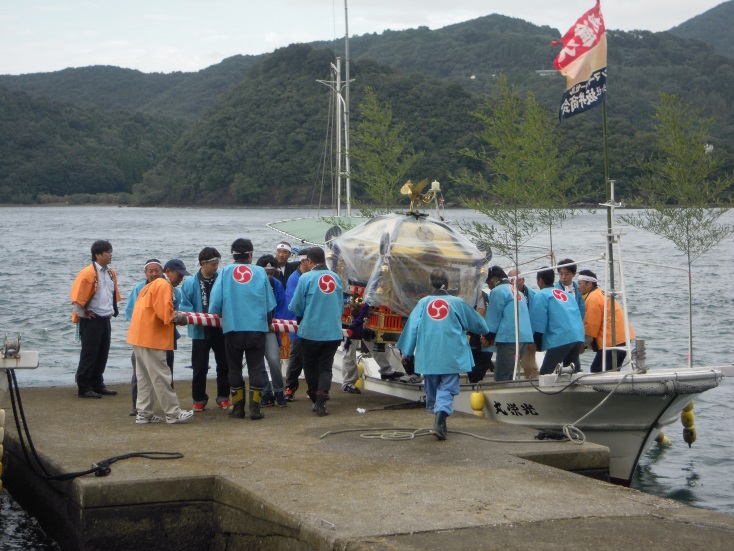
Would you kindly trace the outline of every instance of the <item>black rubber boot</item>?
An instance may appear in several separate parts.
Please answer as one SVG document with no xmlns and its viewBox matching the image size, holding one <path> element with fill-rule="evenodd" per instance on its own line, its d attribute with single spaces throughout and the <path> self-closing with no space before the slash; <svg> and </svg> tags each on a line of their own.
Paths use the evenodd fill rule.
<svg viewBox="0 0 734 551">
<path fill-rule="evenodd" d="M 447 440 L 447 432 L 446 420 L 448 416 L 446 412 L 440 411 L 435 414 L 435 421 L 434 426 L 432 432 L 435 437 L 439 440 Z"/>
<path fill-rule="evenodd" d="M 315 412 L 317 416 L 324 416 L 329 415 L 325 404 L 328 398 L 328 394 L 317 394 L 316 398 L 315 407 Z"/>
<path fill-rule="evenodd" d="M 260 408 L 261 404 L 262 388 L 250 387 L 249 394 L 250 403 L 249 407 L 251 420 L 258 420 L 264 418 L 264 414 Z"/>
<path fill-rule="evenodd" d="M 230 417 L 243 419 L 245 416 L 245 406 L 244 387 L 238 387 L 236 388 L 232 387 L 230 393 L 230 402 L 231 402 L 228 413 Z"/>
</svg>

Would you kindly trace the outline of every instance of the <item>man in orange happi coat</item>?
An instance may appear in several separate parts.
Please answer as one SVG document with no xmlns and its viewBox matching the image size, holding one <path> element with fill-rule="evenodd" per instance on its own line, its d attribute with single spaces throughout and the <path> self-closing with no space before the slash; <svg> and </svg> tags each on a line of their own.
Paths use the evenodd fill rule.
<svg viewBox="0 0 734 551">
<path fill-rule="evenodd" d="M 171 424 L 187 421 L 193 416 L 193 411 L 180 409 L 177 396 L 172 386 L 172 373 L 166 362 L 166 350 L 173 350 L 174 338 L 174 325 L 186 325 L 186 315 L 175 312 L 173 304 L 174 287 L 178 286 L 186 275 L 190 275 L 182 261 L 178 259 L 172 259 L 165 264 L 163 277 L 154 280 L 141 289 L 135 304 L 128 334 L 127 343 L 132 345 L 136 360 L 136 375 L 138 382 L 137 414 L 136 424 L 161 423 L 164 419 L 154 414 L 153 409 L 155 396 L 164 412 L 166 422 Z"/>
<path fill-rule="evenodd" d="M 581 270 L 577 278 L 580 291 L 586 303 L 586 311 L 584 317 L 584 327 L 587 346 L 592 347 L 596 354 L 590 366 L 590 372 L 602 372 L 602 350 L 604 346 L 625 346 L 625 336 L 624 313 L 618 300 L 607 299 L 607 307 L 606 338 L 604 334 L 604 309 L 605 295 L 598 287 L 598 281 L 595 273 L 589 270 Z M 615 366 L 612 361 L 612 350 L 606 350 L 605 370 L 611 370 L 621 366 L 626 356 L 626 350 L 617 350 L 617 361 Z M 611 311 L 612 303 L 614 307 L 615 319 L 615 337 L 616 343 L 612 344 L 612 332 Z M 633 328 L 628 323 L 630 339 L 635 339 L 635 334 Z"/>
<path fill-rule="evenodd" d="M 91 264 L 83 269 L 77 274 L 71 290 L 72 316 L 73 323 L 78 324 L 78 330 L 81 342 L 80 358 L 76 374 L 76 382 L 78 386 L 78 397 L 100 399 L 103 395 L 117 395 L 116 391 L 106 388 L 103 377 L 108 357 L 111 339 L 111 318 L 118 315 L 117 303 L 121 300 L 115 272 L 108 267 L 112 260 L 112 245 L 107 240 L 96 240 L 91 247 Z"/>
</svg>

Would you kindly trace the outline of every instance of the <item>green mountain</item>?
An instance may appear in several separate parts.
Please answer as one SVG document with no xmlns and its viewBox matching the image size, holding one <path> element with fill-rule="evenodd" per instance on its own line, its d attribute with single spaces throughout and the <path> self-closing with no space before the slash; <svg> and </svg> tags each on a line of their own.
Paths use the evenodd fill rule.
<svg viewBox="0 0 734 551">
<path fill-rule="evenodd" d="M 136 196 L 145 204 L 161 203 L 178 204 L 309 204 L 319 189 L 314 189 L 323 152 L 328 113 L 328 88 L 316 82 L 316 78 L 328 79 L 333 53 L 327 50 L 315 50 L 307 45 L 294 45 L 274 52 L 250 72 L 247 79 L 233 89 L 199 122 L 188 130 L 160 165 L 146 175 L 142 184 L 136 187 Z M 367 61 L 354 63 L 353 70 L 359 76 L 360 86 L 354 88 L 353 101 L 357 106 L 366 85 L 379 87 L 382 95 L 391 99 L 394 111 L 398 112 L 416 137 L 416 146 L 432 152 L 418 169 L 431 174 L 443 174 L 459 166 L 458 158 L 452 155 L 456 147 L 465 144 L 469 129 L 477 129 L 468 112 L 476 106 L 476 99 L 458 86 L 440 80 L 417 76 L 407 78 L 387 67 Z M 330 192 L 327 188 L 325 202 L 329 204 Z"/>
<path fill-rule="evenodd" d="M 16 75 L 0 75 L 0 87 L 23 92 L 35 97 L 46 97 L 55 101 L 82 107 L 94 107 L 111 110 L 121 109 L 131 111 L 135 111 L 188 78 L 187 73 L 173 73 L 169 74 L 155 73 L 148 74 L 135 70 L 109 66 L 92 66 L 80 68 L 68 68 L 57 72 Z"/>
<path fill-rule="evenodd" d="M 40 194 L 64 195 L 94 189 L 74 170 L 50 178 L 57 149 L 66 149 L 65 135 L 74 143 L 79 166 L 85 154 L 94 166 L 101 158 L 108 136 L 112 141 L 134 134 L 140 144 L 155 143 L 145 149 L 145 179 L 134 171 L 104 188 L 128 191 L 135 182 L 135 200 L 145 204 L 313 204 L 313 197 L 331 192 L 316 188 L 328 114 L 327 88 L 315 82 L 317 78 L 326 79 L 334 54 L 320 46 L 343 48 L 341 41 L 287 47 L 266 56 L 235 56 L 197 73 L 146 74 L 112 67 L 94 67 L 34 75 L 0 76 L 0 85 L 24 91 L 37 99 L 9 94 L 3 112 L 13 125 L 0 127 L 0 133 L 15 139 L 15 134 L 26 136 L 26 140 L 4 148 L 4 163 L 11 167 L 24 165 L 30 157 L 45 163 L 46 170 L 27 170 L 22 189 L 5 181 L 7 169 L 0 173 L 1 201 L 36 201 Z M 381 102 L 391 102 L 395 121 L 405 123 L 415 149 L 426 153 L 412 178 L 438 178 L 455 198 L 468 190 L 450 189 L 448 174 L 468 164 L 457 152 L 468 145 L 475 145 L 476 121 L 470 114 L 493 89 L 497 73 L 504 72 L 521 90 L 533 91 L 542 105 L 555 112 L 566 82 L 550 69 L 558 48 L 548 45 L 561 34 L 556 30 L 496 14 L 433 31 L 426 28 L 353 37 L 351 41 L 352 126 L 359 124 L 357 106 L 366 85 L 375 87 Z M 633 194 L 637 160 L 649 152 L 651 119 L 660 91 L 679 95 L 717 118 L 711 142 L 724 155 L 727 169 L 734 170 L 734 59 L 717 54 L 711 45 L 665 33 L 609 31 L 609 90 L 607 96 L 611 168 L 622 196 Z M 576 162 L 591 166 L 591 183 L 604 187 L 600 108 L 570 119 L 557 127 L 558 141 L 565 147 L 579 147 Z M 40 136 L 34 140 L 21 127 L 24 120 Z M 62 121 L 58 124 L 39 124 L 39 120 Z M 80 118 L 93 124 L 74 124 Z"/>
<path fill-rule="evenodd" d="M 0 203 L 15 202 L 38 202 L 44 195 L 105 194 L 131 193 L 133 184 L 141 181 L 144 173 L 154 167 L 171 147 L 182 131 L 180 123 L 123 111 L 111 111 L 94 108 L 79 108 L 42 98 L 33 98 L 24 93 L 0 88 Z"/>
<path fill-rule="evenodd" d="M 679 37 L 698 40 L 712 45 L 717 53 L 734 58 L 734 34 L 731 29 L 734 24 L 734 0 L 729 0 L 673 28 L 669 32 Z"/>
<path fill-rule="evenodd" d="M 0 75 L 0 87 L 24 92 L 35 97 L 43 97 L 81 107 L 94 106 L 102 109 L 134 111 L 192 122 L 200 118 L 229 87 L 245 78 L 250 68 L 265 56 L 240 56 L 229 57 L 215 65 L 194 73 L 143 73 L 139 71 L 106 66 L 96 66 L 80 68 L 71 68 L 56 72 L 19 75 Z"/>
</svg>

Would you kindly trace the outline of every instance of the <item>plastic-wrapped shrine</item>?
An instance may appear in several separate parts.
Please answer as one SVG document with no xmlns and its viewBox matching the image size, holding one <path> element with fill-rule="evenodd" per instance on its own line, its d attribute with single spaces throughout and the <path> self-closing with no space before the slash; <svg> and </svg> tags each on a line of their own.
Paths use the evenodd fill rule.
<svg viewBox="0 0 734 551">
<path fill-rule="evenodd" d="M 449 274 L 449 294 L 460 297 L 473 307 L 482 281 L 486 275 L 486 260 L 484 254 L 469 240 L 445 222 L 417 213 L 379 215 L 333 239 L 331 266 L 341 276 L 343 288 L 352 295 L 350 302 L 345 308 L 343 319 L 344 325 L 349 325 L 358 314 L 364 302 L 371 306 L 369 314 L 365 319 L 364 328 L 374 332 L 376 343 L 396 342 L 408 316 L 419 300 L 430 293 L 429 275 L 434 268 L 441 267 Z"/>
</svg>

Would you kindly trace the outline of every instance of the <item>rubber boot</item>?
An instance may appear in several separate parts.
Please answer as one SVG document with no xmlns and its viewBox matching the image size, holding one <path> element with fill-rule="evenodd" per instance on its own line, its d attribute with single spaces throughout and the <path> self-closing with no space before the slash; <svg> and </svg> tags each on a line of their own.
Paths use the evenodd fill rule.
<svg viewBox="0 0 734 551">
<path fill-rule="evenodd" d="M 264 414 L 260 408 L 261 404 L 262 392 L 262 388 L 250 387 L 249 393 L 250 405 L 249 407 L 250 411 L 250 420 L 258 420 L 264 418 Z"/>
<path fill-rule="evenodd" d="M 435 421 L 434 426 L 432 432 L 435 437 L 439 440 L 447 440 L 447 432 L 446 420 L 448 416 L 446 412 L 440 411 L 435 414 Z"/>
<path fill-rule="evenodd" d="M 328 398 L 327 394 L 318 393 L 316 397 L 315 408 L 314 410 L 317 416 L 324 416 L 329 415 L 325 404 Z"/>
<path fill-rule="evenodd" d="M 230 404 L 228 413 L 230 417 L 243 419 L 245 416 L 245 406 L 244 387 L 232 387 L 230 393 Z"/>
</svg>

